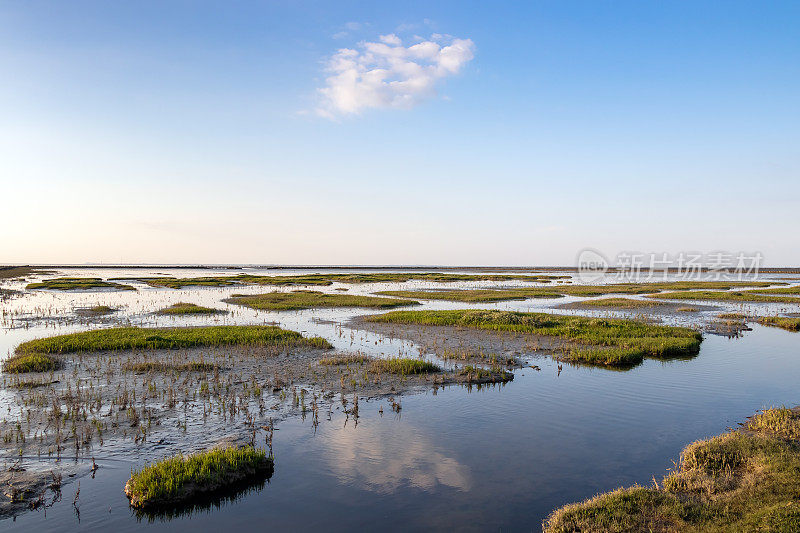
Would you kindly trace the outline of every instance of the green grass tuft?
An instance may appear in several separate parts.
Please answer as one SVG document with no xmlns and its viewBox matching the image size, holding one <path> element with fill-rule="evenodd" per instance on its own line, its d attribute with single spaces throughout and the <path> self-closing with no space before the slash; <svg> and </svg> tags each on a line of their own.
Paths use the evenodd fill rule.
<svg viewBox="0 0 800 533">
<path fill-rule="evenodd" d="M 319 337 L 305 338 L 300 333 L 271 326 L 209 326 L 207 327 L 169 328 L 148 328 L 128 327 L 103 329 L 44 338 L 26 342 L 17 347 L 16 353 L 55 353 L 86 352 L 106 350 L 152 349 L 174 349 L 209 346 L 242 345 L 251 345 L 285 347 L 332 348 L 329 342 Z"/>
<path fill-rule="evenodd" d="M 791 297 L 760 294 L 756 291 L 690 291 L 688 292 L 665 292 L 646 296 L 649 298 L 691 300 L 725 301 L 742 302 L 784 303 L 800 303 L 800 297 Z"/>
<path fill-rule="evenodd" d="M 264 451 L 250 446 L 242 448 L 232 447 L 214 449 L 185 457 L 181 455 L 163 460 L 133 472 L 125 487 L 125 492 L 130 500 L 131 506 L 138 509 L 155 508 L 191 503 L 193 499 L 206 494 L 216 493 L 251 478 L 269 475 L 273 469 L 273 459 L 267 456 Z"/>
<path fill-rule="evenodd" d="M 62 366 L 59 360 L 47 354 L 35 353 L 30 354 L 25 354 L 17 355 L 3 361 L 3 372 L 8 373 L 47 372 L 57 370 Z"/>
<path fill-rule="evenodd" d="M 223 313 L 226 311 L 201 306 L 191 303 L 179 302 L 160 310 L 156 313 L 163 315 L 177 315 L 200 314 L 216 314 Z"/>
<path fill-rule="evenodd" d="M 297 310 L 315 308 L 357 307 L 368 308 L 390 308 L 402 306 L 420 305 L 417 301 L 410 300 L 374 297 L 345 294 L 330 294 L 314 291 L 295 291 L 291 292 L 277 292 L 255 295 L 234 295 L 224 301 L 260 310 Z"/>
<path fill-rule="evenodd" d="M 761 317 L 756 321 L 760 324 L 767 326 L 780 328 L 795 332 L 800 331 L 800 317 L 788 317 L 771 316 L 767 317 Z"/>
</svg>

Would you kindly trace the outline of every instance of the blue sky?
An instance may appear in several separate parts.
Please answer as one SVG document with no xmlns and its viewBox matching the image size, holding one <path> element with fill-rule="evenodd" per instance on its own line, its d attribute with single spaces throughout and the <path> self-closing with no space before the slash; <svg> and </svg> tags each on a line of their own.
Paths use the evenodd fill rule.
<svg viewBox="0 0 800 533">
<path fill-rule="evenodd" d="M 0 216 L 0 262 L 214 262 L 341 264 L 572 264 L 580 248 L 594 247 L 611 256 L 622 250 L 676 253 L 687 250 L 761 251 L 769 265 L 800 265 L 800 125 L 800 4 L 793 2 L 254 2 L 0 2 L 0 186 L 5 200 Z M 423 89 L 344 87 L 345 97 L 361 107 L 349 111 L 325 97 L 325 88 L 343 88 L 329 68 L 344 48 L 370 69 L 367 49 L 384 44 L 405 58 L 398 68 L 422 68 Z M 430 66 L 408 50 L 416 43 L 461 50 L 454 63 Z"/>
</svg>

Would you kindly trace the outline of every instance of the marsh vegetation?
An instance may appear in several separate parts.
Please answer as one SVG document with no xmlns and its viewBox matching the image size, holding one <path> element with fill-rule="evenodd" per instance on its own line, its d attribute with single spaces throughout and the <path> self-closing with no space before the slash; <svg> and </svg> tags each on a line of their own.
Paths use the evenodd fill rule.
<svg viewBox="0 0 800 533">
<path fill-rule="evenodd" d="M 562 298 L 563 294 L 549 290 L 543 290 L 536 288 L 524 288 L 520 289 L 491 289 L 437 290 L 408 290 L 380 291 L 375 294 L 392 297 L 457 301 L 470 303 L 493 302 L 515 300 L 524 300 L 532 298 Z"/>
<path fill-rule="evenodd" d="M 706 291 L 671 292 L 665 292 L 649 295 L 646 297 L 653 298 L 676 300 L 697 300 L 718 301 L 741 302 L 778 303 L 800 303 L 800 297 L 795 297 L 765 294 L 761 294 L 762 291 Z"/>
<path fill-rule="evenodd" d="M 800 317 L 764 316 L 766 317 L 759 317 L 757 320 L 758 323 L 766 326 L 776 327 L 792 331 L 800 331 Z"/>
<path fill-rule="evenodd" d="M 29 290 L 41 289 L 61 291 L 82 290 L 107 289 L 118 290 L 137 290 L 132 286 L 103 280 L 100 278 L 79 278 L 61 277 L 28 284 L 25 288 Z"/>
<path fill-rule="evenodd" d="M 398 311 L 366 317 L 365 322 L 382 322 L 431 326 L 449 326 L 496 331 L 559 339 L 566 341 L 554 354 L 556 358 L 570 362 L 609 366 L 625 366 L 639 364 L 645 356 L 659 358 L 693 355 L 697 353 L 702 337 L 697 331 L 687 328 L 654 325 L 638 321 L 617 319 L 601 319 L 539 313 L 473 310 L 456 310 L 452 311 Z"/>
<path fill-rule="evenodd" d="M 251 295 L 239 295 L 235 294 L 224 301 L 228 303 L 233 303 L 260 310 L 297 310 L 315 308 L 356 307 L 367 308 L 391 308 L 395 307 L 419 305 L 416 301 L 405 299 L 399 299 L 365 296 L 345 294 L 334 294 L 304 290 L 303 291 L 281 292 L 273 292 L 265 294 Z"/>
<path fill-rule="evenodd" d="M 767 410 L 753 417 L 745 426 L 746 431 L 736 431 L 690 444 L 682 452 L 676 469 L 650 487 L 634 486 L 599 495 L 584 502 L 566 506 L 556 511 L 544 522 L 545 533 L 585 531 L 636 532 L 701 531 L 800 531 L 800 511 L 796 497 L 800 490 L 800 417 L 797 410 L 781 408 Z"/>
<path fill-rule="evenodd" d="M 208 314 L 222 314 L 226 312 L 222 310 L 196 305 L 198 304 L 183 302 L 178 302 L 156 312 L 161 315 L 185 315 Z"/>
<path fill-rule="evenodd" d="M 238 485 L 249 480 L 262 480 L 270 476 L 273 470 L 273 460 L 265 451 L 251 446 L 245 447 L 227 446 L 187 456 L 180 455 L 159 461 L 140 470 L 133 471 L 124 489 L 132 507 L 139 509 L 155 508 L 191 504 L 195 499 L 217 493 Z"/>
<path fill-rule="evenodd" d="M 49 337 L 30 341 L 20 344 L 15 351 L 19 354 L 33 353 L 46 354 L 59 354 L 75 352 L 107 351 L 141 349 L 180 349 L 185 348 L 239 345 L 262 346 L 297 347 L 330 348 L 330 343 L 319 337 L 307 338 L 296 332 L 282 329 L 274 326 L 206 326 L 189 328 L 147 328 L 133 327 L 111 328 Z"/>
<path fill-rule="evenodd" d="M 223 438 L 239 447 L 271 444 L 273 423 L 295 428 L 278 432 L 285 450 L 297 446 L 301 464 L 289 462 L 293 473 L 317 481 L 313 466 L 301 472 L 308 452 L 321 459 L 343 447 L 348 453 L 347 475 L 358 476 L 367 463 L 425 478 L 433 495 L 453 492 L 447 483 L 469 487 L 467 476 L 450 470 L 435 480 L 428 475 L 469 456 L 436 453 L 453 445 L 448 435 L 481 427 L 474 435 L 479 455 L 488 443 L 483 428 L 492 435 L 514 430 L 531 442 L 543 434 L 559 449 L 566 473 L 537 468 L 535 460 L 519 468 L 525 476 L 569 494 L 557 504 L 591 495 L 575 488 L 574 478 L 603 491 L 616 485 L 606 482 L 619 471 L 596 476 L 585 472 L 586 453 L 570 448 L 571 438 L 598 417 L 591 430 L 611 439 L 627 430 L 615 420 L 644 420 L 613 394 L 604 397 L 598 382 L 637 398 L 652 412 L 669 405 L 703 405 L 692 368 L 741 375 L 751 358 L 747 347 L 739 359 L 726 359 L 737 342 L 710 337 L 700 360 L 692 364 L 708 322 L 729 322 L 738 328 L 756 321 L 793 330 L 795 308 L 753 305 L 735 316 L 715 313 L 721 306 L 694 306 L 624 295 L 662 295 L 659 291 L 753 292 L 769 297 L 793 296 L 796 286 L 772 293 L 773 282 L 678 282 L 596 285 L 562 284 L 571 276 L 524 276 L 409 273 L 212 276 L 196 277 L 187 270 L 148 268 L 148 275 L 168 274 L 165 284 L 137 291 L 69 293 L 22 291 L 25 281 L 9 281 L 20 296 L 3 303 L 2 320 L 8 334 L 3 367 L 3 415 L 0 419 L 0 448 L 10 466 L 20 458 L 33 476 L 32 461 L 86 466 L 108 454 L 127 459 L 138 473 L 142 465 L 177 453 L 209 450 Z M 445 436 L 399 467 L 385 466 L 416 433 L 393 434 L 392 421 L 401 417 L 401 398 L 411 416 L 403 420 L 402 431 L 426 432 L 428 427 L 414 423 L 420 409 Z M 541 306 L 547 313 L 490 310 L 424 311 L 405 310 L 369 317 L 357 308 L 391 308 L 390 302 L 439 309 L 477 307 L 529 310 Z M 552 510 L 537 494 L 524 515 L 497 522 L 505 529 L 527 529 Z M 790 434 L 794 415 L 775 411 L 758 424 Z M 127 478 L 127 465 L 119 477 L 109 468 L 98 473 L 124 503 L 120 490 Z M 164 309 L 215 309 L 226 296 L 232 304 L 223 317 L 189 312 L 159 313 Z M 560 298 L 570 296 L 571 315 L 548 313 L 560 308 L 558 301 L 512 302 L 532 298 Z M 249 295 L 233 293 L 265 292 L 274 285 L 308 285 L 311 290 Z M 524 404 L 510 417 L 516 397 L 532 400 L 529 390 L 536 390 L 537 415 Z M 246 505 L 219 510 L 216 498 L 212 520 L 247 509 Z M 791 359 L 783 356 L 779 379 L 792 381 Z M 757 329 L 750 335 L 791 340 L 791 335 Z M 561 408 L 575 414 L 576 421 L 558 410 L 558 424 L 540 412 Z M 463 404 L 479 416 L 466 418 L 448 406 Z M 273 484 L 269 496 L 285 505 L 285 491 Z M 673 450 L 699 435 L 684 430 Z M 480 305 L 422 302 L 410 298 L 462 301 Z M 359 483 L 369 486 L 378 477 L 366 469 Z M 136 510 L 131 516 L 159 521 L 165 518 Z M 654 455 L 653 446 L 640 442 L 637 453 Z M 537 491 L 535 485 L 504 491 L 513 500 L 516 490 Z M 324 438 L 301 440 L 303 428 Z M 85 279 L 100 280 L 90 268 L 80 270 Z M 413 291 L 401 291 L 404 281 L 416 281 Z M 550 282 L 545 286 L 520 286 L 523 281 Z M 626 463 L 623 476 L 641 474 Z M 654 359 L 633 372 L 624 372 L 648 358 Z M 358 283 L 392 283 L 396 285 L 361 287 Z M 605 316 L 638 317 L 642 320 L 597 318 Z M 372 432 L 386 432 L 385 436 L 370 442 Z M 715 312 L 678 315 L 678 310 Z M 225 484 L 218 494 L 239 490 Z M 755 433 L 786 438 L 759 428 Z M 42 484 L 30 500 L 40 501 Z M 363 461 L 364 446 L 374 461 Z M 615 449 L 598 452 L 616 458 Z M 198 284 L 199 289 L 173 290 Z M 500 392 L 516 376 L 518 382 Z M 335 439 L 348 437 L 344 446 Z"/>
<path fill-rule="evenodd" d="M 676 281 L 672 282 L 629 283 L 598 285 L 557 285 L 545 287 L 529 287 L 505 289 L 424 290 L 397 290 L 376 292 L 382 295 L 409 298 L 471 302 L 487 302 L 517 300 L 523 300 L 531 298 L 560 298 L 564 296 L 593 297 L 614 294 L 639 294 L 644 295 L 669 291 L 691 291 L 705 289 L 727 290 L 739 287 L 768 287 L 776 283 L 770 282 L 728 282 L 706 281 Z"/>
</svg>

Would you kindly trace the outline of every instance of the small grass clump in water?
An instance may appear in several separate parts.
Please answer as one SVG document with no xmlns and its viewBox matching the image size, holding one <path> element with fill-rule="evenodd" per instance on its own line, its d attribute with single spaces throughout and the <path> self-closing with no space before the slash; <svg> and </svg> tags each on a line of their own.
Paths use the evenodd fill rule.
<svg viewBox="0 0 800 533">
<path fill-rule="evenodd" d="M 800 489 L 800 442 L 796 441 L 800 433 L 800 420 L 790 417 L 791 409 L 766 410 L 754 417 L 746 427 L 750 432 L 734 432 L 693 443 L 683 450 L 678 468 L 666 476 L 661 483 L 650 487 L 633 486 L 600 495 L 581 503 L 568 505 L 553 512 L 543 524 L 544 533 L 584 531 L 640 532 L 663 531 L 729 532 L 734 531 L 800 531 L 800 511 L 797 500 Z"/>
<path fill-rule="evenodd" d="M 688 291 L 686 292 L 665 292 L 656 294 L 648 295 L 648 298 L 670 299 L 693 300 L 748 302 L 779 303 L 800 303 L 800 297 L 794 297 L 774 295 L 759 294 L 760 291 Z"/>
<path fill-rule="evenodd" d="M 124 366 L 125 370 L 136 372 L 167 372 L 171 371 L 180 372 L 212 372 L 218 367 L 214 364 L 198 362 L 180 363 L 150 362 L 144 362 L 140 363 L 129 363 Z"/>
<path fill-rule="evenodd" d="M 654 325 L 632 320 L 591 318 L 540 313 L 529 313 L 487 310 L 457 310 L 453 311 L 397 311 L 366 317 L 365 321 L 438 326 L 454 326 L 560 338 L 575 344 L 558 357 L 571 362 L 613 366 L 624 366 L 638 364 L 645 357 L 671 357 L 697 354 L 702 338 L 701 334 L 688 328 Z"/>
<path fill-rule="evenodd" d="M 253 478 L 268 476 L 273 471 L 273 459 L 262 450 L 250 446 L 242 448 L 232 446 L 225 448 L 218 448 L 185 457 L 181 455 L 160 461 L 133 473 L 125 486 L 125 493 L 130 500 L 131 506 L 138 509 L 155 508 L 191 503 L 193 499 L 205 495 L 219 492 Z"/>
<path fill-rule="evenodd" d="M 31 283 L 26 286 L 26 289 L 38 289 L 61 290 L 65 291 L 74 290 L 85 290 L 101 288 L 109 288 L 119 290 L 137 290 L 133 286 L 104 281 L 100 278 L 73 278 L 65 277 L 63 278 L 56 278 L 35 283 Z"/>
<path fill-rule="evenodd" d="M 3 372 L 8 373 L 50 372 L 60 368 L 60 362 L 55 358 L 47 354 L 35 353 L 30 354 L 25 354 L 17 355 L 3 361 Z"/>
<path fill-rule="evenodd" d="M 514 374 L 499 366 L 495 366 L 490 369 L 483 368 L 470 365 L 466 365 L 457 371 L 459 375 L 464 377 L 467 383 L 493 382 L 494 383 L 505 382 L 513 380 Z"/>
<path fill-rule="evenodd" d="M 200 306 L 192 303 L 178 302 L 157 312 L 157 314 L 166 315 L 177 315 L 200 314 L 210 314 L 225 313 L 221 310 Z"/>
<path fill-rule="evenodd" d="M 420 305 L 417 301 L 410 300 L 364 296 L 345 294 L 329 294 L 316 291 L 295 291 L 291 292 L 275 292 L 257 295 L 234 295 L 224 301 L 262 310 L 296 310 L 316 308 L 355 307 L 372 308 L 390 308 L 402 306 Z"/>
<path fill-rule="evenodd" d="M 377 359 L 372 362 L 371 368 L 372 372 L 383 372 L 401 375 L 409 375 L 430 373 L 441 372 L 441 368 L 434 364 L 423 360 L 408 358 L 391 358 L 387 359 Z"/>
<path fill-rule="evenodd" d="M 26 342 L 17 347 L 16 353 L 55 353 L 86 352 L 106 350 L 152 349 L 174 349 L 211 346 L 238 345 L 251 345 L 285 347 L 332 348 L 329 342 L 319 337 L 305 338 L 300 333 L 271 326 L 209 326 L 204 327 L 170 328 L 150 328 L 128 327 L 103 329 L 44 338 Z"/>
<path fill-rule="evenodd" d="M 762 325 L 781 328 L 791 331 L 800 331 L 800 317 L 790 317 L 771 316 L 767 317 L 762 317 L 758 318 L 757 322 Z"/>
</svg>

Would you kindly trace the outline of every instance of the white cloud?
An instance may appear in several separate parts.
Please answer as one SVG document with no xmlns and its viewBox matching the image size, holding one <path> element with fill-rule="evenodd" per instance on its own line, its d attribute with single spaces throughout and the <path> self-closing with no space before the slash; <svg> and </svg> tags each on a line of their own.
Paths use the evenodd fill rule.
<svg viewBox="0 0 800 533">
<path fill-rule="evenodd" d="M 448 76 L 456 74 L 474 57 L 475 44 L 469 39 L 460 39 L 445 35 L 435 34 L 429 39 L 406 47 L 396 34 L 380 35 L 378 42 L 360 42 L 357 48 L 341 48 L 326 62 L 326 71 L 330 74 L 319 92 L 322 101 L 317 111 L 320 115 L 331 118 L 358 113 L 371 108 L 410 108 L 436 95 L 436 84 Z"/>
</svg>

